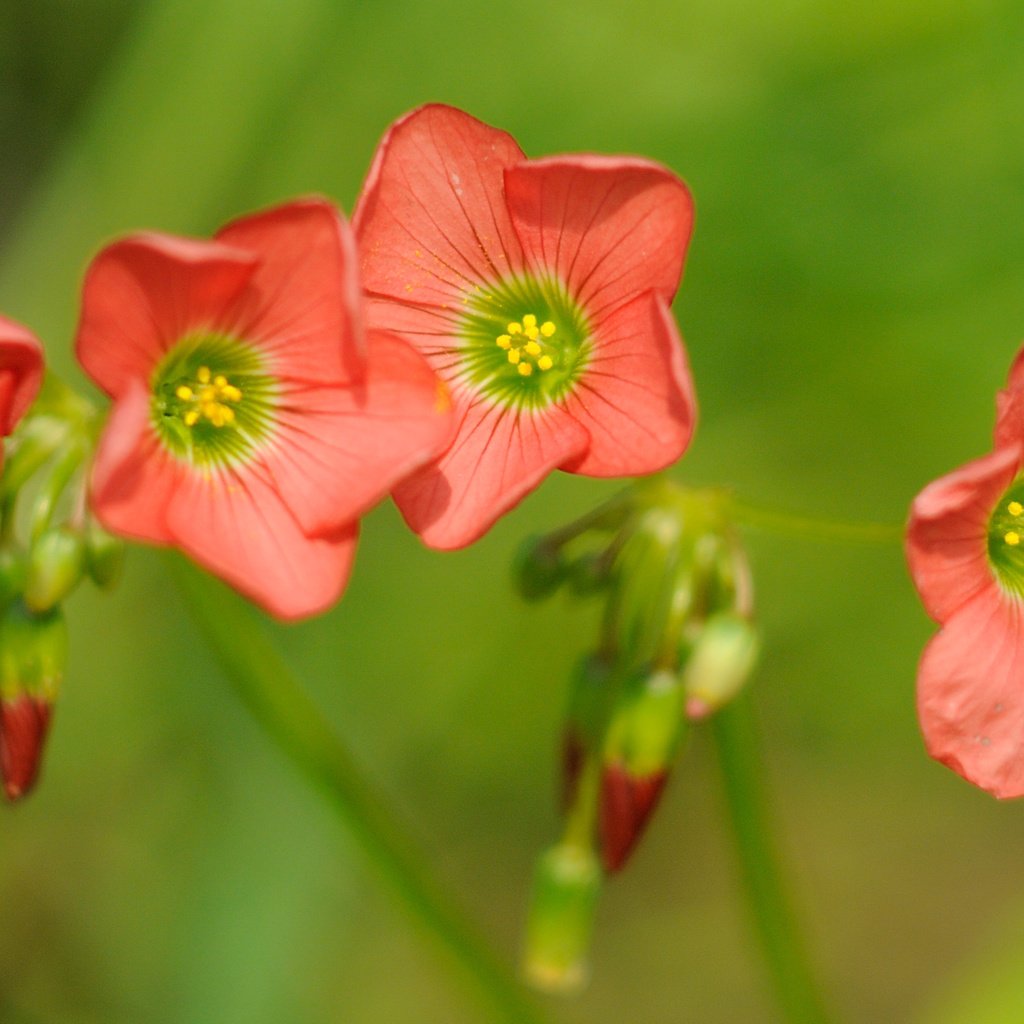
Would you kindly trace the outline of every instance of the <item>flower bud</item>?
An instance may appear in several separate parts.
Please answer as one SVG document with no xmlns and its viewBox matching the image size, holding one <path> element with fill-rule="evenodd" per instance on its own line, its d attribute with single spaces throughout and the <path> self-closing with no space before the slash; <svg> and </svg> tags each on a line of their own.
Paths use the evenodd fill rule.
<svg viewBox="0 0 1024 1024">
<path fill-rule="evenodd" d="M 536 870 L 527 927 L 524 972 L 529 982 L 538 988 L 551 992 L 570 993 L 581 989 L 587 978 L 587 956 L 601 880 L 600 868 L 593 852 L 575 845 L 564 843 L 550 849 L 541 857 Z"/>
<path fill-rule="evenodd" d="M 527 540 L 518 550 L 513 566 L 515 584 L 521 596 L 528 601 L 538 601 L 550 596 L 566 578 L 568 567 L 560 546 L 544 538 L 533 537 Z"/>
<path fill-rule="evenodd" d="M 125 546 L 123 541 L 109 533 L 92 519 L 86 527 L 85 538 L 85 566 L 90 576 L 97 585 L 105 589 L 114 586 L 120 578 L 124 566 Z"/>
<path fill-rule="evenodd" d="M 580 771 L 587 753 L 596 753 L 602 739 L 612 692 L 611 681 L 613 666 L 603 655 L 595 653 L 584 657 L 570 681 L 569 698 L 563 733 L 563 773 L 562 806 L 567 809 L 574 800 Z"/>
<path fill-rule="evenodd" d="M 58 606 L 41 615 L 32 614 L 18 601 L 9 606 L 0 622 L 0 769 L 7 798 L 13 801 L 25 795 L 32 787 L 37 776 L 43 747 L 67 661 L 67 633 L 63 615 Z"/>
<path fill-rule="evenodd" d="M 686 713 L 690 719 L 704 718 L 726 704 L 739 693 L 755 665 L 759 648 L 757 632 L 748 620 L 735 612 L 727 611 L 712 615 L 703 626 L 683 666 L 681 677 L 686 696 Z"/>
<path fill-rule="evenodd" d="M 26 606 L 33 612 L 43 612 L 60 603 L 79 583 L 83 574 L 85 557 L 84 542 L 80 532 L 65 526 L 47 530 L 37 539 L 30 551 L 23 599 Z"/>
<path fill-rule="evenodd" d="M 602 859 L 606 871 L 612 873 L 623 868 L 643 832 L 658 801 L 685 732 L 685 720 L 683 716 L 683 690 L 674 672 L 662 670 L 629 681 L 623 690 L 610 721 L 603 751 L 599 825 Z"/>
</svg>

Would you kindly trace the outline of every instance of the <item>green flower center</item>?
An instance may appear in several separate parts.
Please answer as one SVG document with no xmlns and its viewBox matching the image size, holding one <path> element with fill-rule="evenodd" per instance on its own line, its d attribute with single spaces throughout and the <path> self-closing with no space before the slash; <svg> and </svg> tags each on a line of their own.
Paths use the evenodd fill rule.
<svg viewBox="0 0 1024 1024">
<path fill-rule="evenodd" d="M 1003 589 L 1024 599 L 1024 478 L 1020 478 L 1005 492 L 989 520 L 987 535 L 988 558 Z"/>
<path fill-rule="evenodd" d="M 477 391 L 502 404 L 518 408 L 542 409 L 570 393 L 586 366 L 591 352 L 590 325 L 584 312 L 557 279 L 517 275 L 484 287 L 478 287 L 468 298 L 458 328 L 462 375 Z"/>
<path fill-rule="evenodd" d="M 198 334 L 184 337 L 159 363 L 151 379 L 151 420 L 158 436 L 167 449 L 176 456 L 204 466 L 224 465 L 246 459 L 269 438 L 273 424 L 277 393 L 276 379 L 269 373 L 265 357 L 250 345 L 226 335 Z"/>
</svg>

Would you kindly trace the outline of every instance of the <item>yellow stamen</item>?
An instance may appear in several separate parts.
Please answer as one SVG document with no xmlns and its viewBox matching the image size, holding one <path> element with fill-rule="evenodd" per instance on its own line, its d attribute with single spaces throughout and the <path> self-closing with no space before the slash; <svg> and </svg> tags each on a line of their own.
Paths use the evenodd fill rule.
<svg viewBox="0 0 1024 1024">
<path fill-rule="evenodd" d="M 533 371 L 533 364 L 522 362 L 519 363 L 517 368 L 520 375 L 525 376 L 531 375 Z"/>
<path fill-rule="evenodd" d="M 553 365 L 553 361 L 551 357 L 547 355 L 544 355 L 538 360 L 537 365 L 541 371 L 545 371 L 551 369 Z"/>
<path fill-rule="evenodd" d="M 201 384 L 209 384 L 211 377 L 211 372 L 209 367 L 203 366 L 198 369 L 197 378 Z"/>
<path fill-rule="evenodd" d="M 241 400 L 243 394 L 240 389 L 232 385 L 225 385 L 221 390 L 221 396 L 227 400 L 236 402 Z"/>
<path fill-rule="evenodd" d="M 539 330 L 535 324 L 524 328 L 524 335 L 531 340 L 536 340 L 539 335 Z"/>
<path fill-rule="evenodd" d="M 517 364 L 520 362 L 521 354 L 520 349 L 516 348 L 512 348 L 508 353 L 508 361 L 513 364 Z"/>
<path fill-rule="evenodd" d="M 1011 501 L 1007 507 L 1010 514 L 1014 516 L 1019 516 L 1024 510 L 1024 505 L 1017 501 Z"/>
<path fill-rule="evenodd" d="M 540 326 L 540 331 L 543 336 L 547 338 L 552 336 L 556 330 L 555 324 L 550 321 L 546 321 Z"/>
<path fill-rule="evenodd" d="M 523 328 L 521 324 L 517 322 L 512 322 L 507 325 L 507 331 L 509 335 L 515 335 L 523 333 Z"/>
<path fill-rule="evenodd" d="M 524 330 L 528 330 L 528 329 L 536 326 L 537 320 L 536 316 L 533 314 L 528 314 L 522 317 L 522 322 Z"/>
<path fill-rule="evenodd" d="M 1004 536 L 1004 541 L 1011 546 L 1016 546 L 1020 544 L 1020 535 L 1015 531 L 1008 531 Z"/>
<path fill-rule="evenodd" d="M 531 356 L 539 356 L 542 350 L 540 344 L 534 340 L 530 340 L 524 347 L 524 351 Z"/>
<path fill-rule="evenodd" d="M 193 393 L 191 388 L 185 385 L 183 385 L 178 387 L 175 393 L 178 398 L 184 401 L 190 401 L 193 397 Z"/>
<path fill-rule="evenodd" d="M 503 334 L 498 337 L 496 341 L 497 346 L 507 351 L 511 348 L 511 337 L 507 334 Z"/>
<path fill-rule="evenodd" d="M 187 412 L 184 417 L 185 424 L 190 427 L 195 425 L 198 422 L 200 415 L 198 411 L 193 409 Z"/>
</svg>

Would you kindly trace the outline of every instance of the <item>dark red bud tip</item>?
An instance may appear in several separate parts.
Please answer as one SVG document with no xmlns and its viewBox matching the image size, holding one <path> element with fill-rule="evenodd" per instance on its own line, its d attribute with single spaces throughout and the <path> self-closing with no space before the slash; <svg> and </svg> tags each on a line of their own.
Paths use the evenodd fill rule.
<svg viewBox="0 0 1024 1024">
<path fill-rule="evenodd" d="M 11 699 L 0 701 L 0 767 L 5 795 L 9 801 L 13 802 L 25 796 L 34 786 L 40 766 L 42 752 L 52 716 L 52 705 L 44 699 L 23 694 Z"/>
<path fill-rule="evenodd" d="M 620 763 L 605 766 L 601 787 L 600 824 L 601 853 L 604 870 L 611 875 L 623 868 L 644 831 L 661 795 L 668 773 L 664 771 L 644 776 L 631 776 Z"/>
<path fill-rule="evenodd" d="M 585 752 L 583 743 L 578 734 L 568 729 L 563 736 L 561 756 L 562 773 L 560 799 L 559 807 L 563 814 L 571 808 L 575 800 L 578 787 L 579 778 L 583 765 Z"/>
</svg>

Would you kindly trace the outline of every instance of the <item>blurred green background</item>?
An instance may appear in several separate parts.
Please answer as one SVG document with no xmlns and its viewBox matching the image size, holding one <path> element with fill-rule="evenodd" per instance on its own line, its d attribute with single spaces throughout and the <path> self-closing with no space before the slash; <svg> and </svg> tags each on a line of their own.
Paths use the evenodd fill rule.
<svg viewBox="0 0 1024 1024">
<path fill-rule="evenodd" d="M 1024 4 L 903 0 L 873 6 L 829 0 L 642 0 L 571 5 L 247 0 L 4 0 L 0 5 L 0 308 L 43 336 L 54 368 L 79 383 L 70 355 L 80 276 L 91 253 L 110 235 L 141 227 L 204 235 L 234 215 L 299 193 L 322 192 L 350 210 L 377 140 L 391 119 L 426 100 L 445 100 L 512 132 L 530 155 L 580 150 L 642 154 L 668 163 L 691 184 L 699 220 L 676 310 L 688 343 L 702 410 L 697 440 L 676 472 L 685 481 L 733 485 L 745 499 L 821 516 L 898 522 L 920 486 L 988 448 L 996 390 L 1024 333 Z M 73 657 L 40 790 L 22 806 L 0 810 L 0 1023 L 5 1024 L 391 1024 L 482 1021 L 480 1012 L 377 882 L 358 849 L 232 698 L 184 613 L 159 556 L 135 549 L 124 584 L 112 597 L 84 589 L 71 603 Z M 754 684 L 769 786 L 798 906 L 834 1000 L 849 1022 L 1013 1024 L 1024 1016 L 1024 807 L 994 802 L 924 756 L 912 706 L 916 659 L 931 630 L 908 582 L 899 546 L 848 547 L 749 532 L 766 651 Z M 579 514 L 617 486 L 558 474 L 470 550 L 445 556 L 424 550 L 388 506 L 367 518 L 352 586 L 331 615 L 275 634 L 329 716 L 417 831 L 436 867 L 511 963 L 515 960 L 532 860 L 555 837 L 554 756 L 567 672 L 593 639 L 595 608 L 522 605 L 504 581 L 518 540 Z M 591 987 L 578 1000 L 548 1002 L 553 1022 L 772 1022 L 775 1010 L 740 897 L 708 736 L 696 734 L 633 866 L 608 886 L 600 909 Z"/>
</svg>

